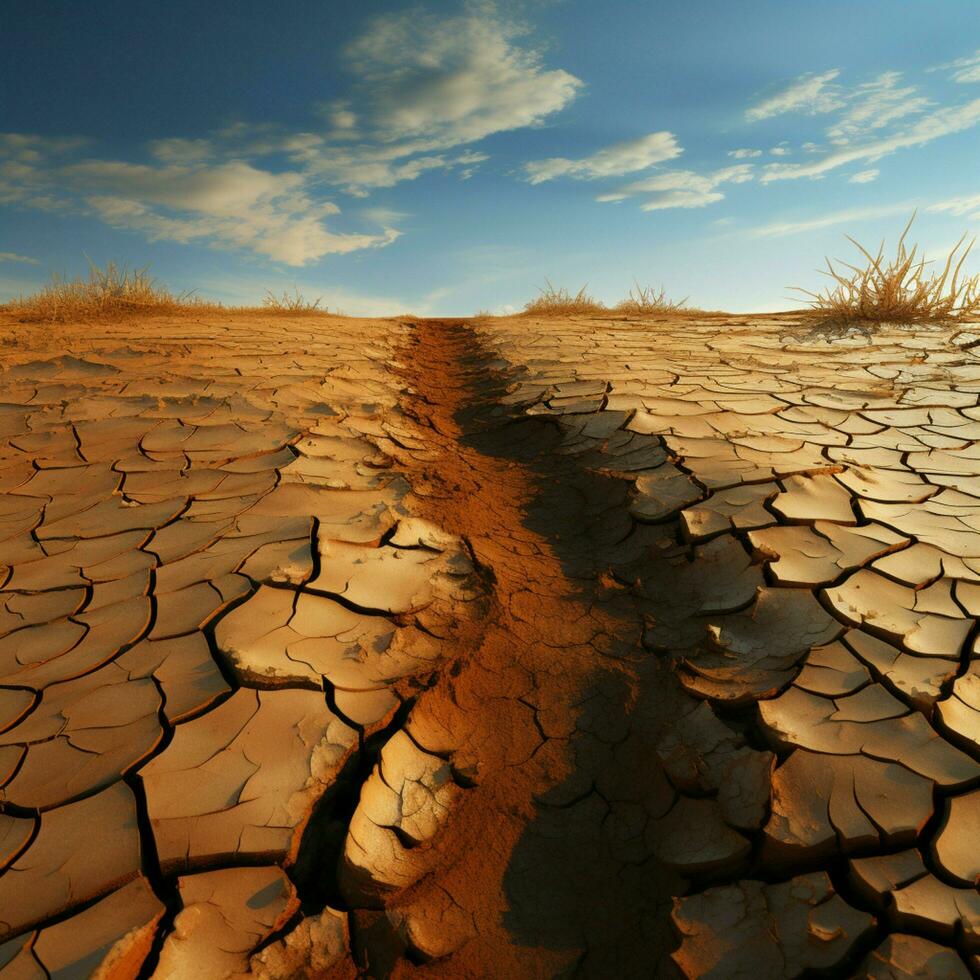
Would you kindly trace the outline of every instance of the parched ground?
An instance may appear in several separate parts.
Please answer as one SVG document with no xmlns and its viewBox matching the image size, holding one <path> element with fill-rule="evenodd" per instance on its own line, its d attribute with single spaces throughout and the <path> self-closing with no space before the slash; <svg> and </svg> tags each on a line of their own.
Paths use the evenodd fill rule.
<svg viewBox="0 0 980 980">
<path fill-rule="evenodd" d="M 980 972 L 980 332 L 897 328 L 827 341 L 788 316 L 691 318 L 647 323 L 600 318 L 445 321 L 220 315 L 55 328 L 0 318 L 0 980 L 44 978 L 657 977 L 969 977 Z"/>
</svg>

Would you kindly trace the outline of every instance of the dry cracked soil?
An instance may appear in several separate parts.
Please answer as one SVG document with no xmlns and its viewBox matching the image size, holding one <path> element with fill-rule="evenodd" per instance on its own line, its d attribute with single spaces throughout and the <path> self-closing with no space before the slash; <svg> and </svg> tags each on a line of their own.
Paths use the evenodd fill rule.
<svg viewBox="0 0 980 980">
<path fill-rule="evenodd" d="M 441 320 L 226 315 L 63 326 L 0 322 L 0 980 L 161 978 L 599 978 L 980 977 L 980 327 L 899 329 L 825 338 L 790 315 L 634 320 L 606 318 Z"/>
</svg>

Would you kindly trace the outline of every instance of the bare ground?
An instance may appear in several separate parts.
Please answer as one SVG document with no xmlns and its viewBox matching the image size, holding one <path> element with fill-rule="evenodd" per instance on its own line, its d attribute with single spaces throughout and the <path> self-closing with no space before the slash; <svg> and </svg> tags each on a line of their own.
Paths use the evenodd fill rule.
<svg viewBox="0 0 980 980">
<path fill-rule="evenodd" d="M 0 322 L 0 492 L 0 870 L 0 979 L 62 969 L 113 976 L 624 976 L 969 976 L 980 968 L 980 900 L 972 830 L 980 816 L 980 699 L 975 655 L 980 589 L 978 332 L 890 329 L 828 341 L 795 318 L 711 315 L 642 322 L 614 318 L 359 321 L 334 318 L 209 316 L 59 328 Z"/>
</svg>

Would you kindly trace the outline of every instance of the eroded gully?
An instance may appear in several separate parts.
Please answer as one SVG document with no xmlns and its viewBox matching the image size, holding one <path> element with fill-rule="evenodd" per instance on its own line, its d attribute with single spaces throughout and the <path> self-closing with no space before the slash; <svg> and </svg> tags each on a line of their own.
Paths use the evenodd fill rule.
<svg viewBox="0 0 980 980">
<path fill-rule="evenodd" d="M 562 434 L 550 420 L 514 416 L 498 403 L 510 379 L 495 370 L 465 323 L 418 321 L 399 357 L 407 395 L 402 409 L 425 431 L 425 450 L 408 460 L 406 474 L 423 516 L 465 540 L 490 583 L 491 609 L 460 644 L 459 656 L 419 699 L 412 713 L 411 728 L 440 743 L 469 785 L 425 859 L 430 873 L 388 905 L 419 933 L 439 934 L 446 953 L 421 964 L 419 954 L 395 957 L 387 918 L 378 912 L 353 912 L 354 946 L 360 968 L 374 975 L 479 976 L 510 976 L 641 976 L 671 964 L 670 896 L 683 890 L 683 882 L 662 866 L 643 839 L 648 823 L 669 810 L 674 797 L 654 751 L 657 732 L 679 694 L 671 679 L 641 647 L 642 617 L 627 591 L 610 575 L 606 541 L 617 545 L 634 532 L 626 513 L 628 481 L 588 470 L 557 452 Z M 653 670 L 663 683 L 647 683 Z"/>
</svg>

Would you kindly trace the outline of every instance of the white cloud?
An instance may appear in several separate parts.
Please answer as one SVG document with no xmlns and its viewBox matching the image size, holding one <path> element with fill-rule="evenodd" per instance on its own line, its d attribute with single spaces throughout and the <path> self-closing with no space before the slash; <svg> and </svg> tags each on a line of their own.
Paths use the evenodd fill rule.
<svg viewBox="0 0 980 980">
<path fill-rule="evenodd" d="M 409 213 L 383 207 L 370 207 L 361 209 L 360 214 L 372 223 L 384 226 L 392 226 L 402 222 L 412 217 Z"/>
<path fill-rule="evenodd" d="M 679 190 L 665 191 L 641 205 L 641 210 L 645 212 L 678 208 L 700 208 L 724 199 L 725 194 L 715 191 L 705 191 L 677 189 Z"/>
<path fill-rule="evenodd" d="M 110 226 L 138 231 L 151 240 L 196 241 L 222 247 L 243 249 L 291 265 L 303 265 L 328 255 L 387 245 L 400 235 L 393 227 L 383 227 L 380 233 L 337 233 L 323 223 L 340 212 L 333 202 L 312 197 L 307 176 L 296 172 L 272 173 L 237 159 L 214 165 L 172 165 L 155 166 L 108 160 L 90 160 L 69 164 L 42 159 L 37 164 L 0 163 L 0 201 L 32 207 L 50 206 L 96 216 Z"/>
<path fill-rule="evenodd" d="M 954 73 L 953 80 L 960 84 L 980 82 L 980 59 L 979 57 L 973 65 L 964 68 Z"/>
<path fill-rule="evenodd" d="M 20 263 L 36 265 L 39 264 L 38 259 L 12 252 L 0 252 L 0 262 Z"/>
<path fill-rule="evenodd" d="M 889 136 L 859 145 L 841 147 L 813 163 L 801 164 L 767 164 L 761 179 L 763 183 L 777 180 L 819 177 L 834 169 L 854 162 L 874 162 L 899 149 L 923 145 L 941 137 L 970 129 L 980 121 L 980 98 L 961 105 L 941 108 L 922 117 L 910 126 Z"/>
<path fill-rule="evenodd" d="M 423 170 L 426 161 L 417 161 L 414 169 L 410 172 L 395 165 L 397 157 L 394 152 L 379 152 L 371 148 L 357 148 L 344 145 L 331 146 L 329 137 L 316 133 L 302 132 L 288 135 L 267 147 L 255 148 L 256 152 L 282 152 L 296 166 L 305 172 L 315 174 L 327 184 L 339 187 L 356 196 L 367 196 L 366 188 L 388 187 L 407 179 L 415 179 Z"/>
<path fill-rule="evenodd" d="M 258 169 L 244 161 L 232 161 L 214 166 L 172 166 L 157 167 L 113 161 L 93 160 L 64 167 L 60 174 L 73 185 L 108 192 L 114 196 L 136 199 L 173 208 L 218 216 L 244 216 L 251 209 L 278 200 L 292 209 L 298 204 L 311 207 L 312 202 L 302 197 L 304 178 L 301 174 L 289 172 L 277 174 Z M 339 213 L 337 206 L 329 202 L 317 205 L 317 216 Z"/>
<path fill-rule="evenodd" d="M 246 249 L 290 265 L 302 265 L 328 255 L 391 244 L 399 235 L 391 228 L 378 235 L 334 233 L 326 228 L 322 219 L 339 213 L 339 208 L 330 201 L 314 201 L 305 190 L 305 178 L 299 173 L 269 173 L 237 160 L 213 167 L 152 167 L 105 161 L 92 161 L 64 168 L 62 174 L 75 186 L 87 190 L 86 202 L 107 224 L 142 231 L 150 238 L 179 241 L 206 240 L 216 244 Z"/>
<path fill-rule="evenodd" d="M 949 78 L 955 82 L 961 84 L 980 82 L 980 48 L 973 55 L 942 64 L 928 70 L 933 71 L 955 69 Z"/>
<path fill-rule="evenodd" d="M 723 183 L 743 183 L 753 179 L 752 164 L 739 164 L 708 174 L 700 174 L 687 170 L 666 171 L 624 186 L 615 192 L 601 195 L 595 200 L 602 202 L 620 201 L 632 196 L 645 198 L 640 210 L 651 211 L 678 208 L 699 208 L 723 199 L 725 195 L 716 189 Z"/>
<path fill-rule="evenodd" d="M 873 182 L 880 174 L 879 169 L 871 168 L 853 174 L 849 179 L 849 183 L 863 184 Z"/>
<path fill-rule="evenodd" d="M 817 230 L 841 224 L 849 224 L 860 221 L 878 219 L 897 214 L 908 214 L 914 206 L 906 202 L 904 203 L 877 207 L 857 208 L 835 212 L 812 218 L 796 221 L 774 222 L 750 229 L 749 233 L 753 238 L 770 237 L 779 237 Z"/>
<path fill-rule="evenodd" d="M 375 189 L 391 187 L 437 170 L 455 170 L 463 180 L 471 176 L 487 154 L 460 148 L 500 132 L 537 125 L 572 101 L 583 83 L 564 70 L 545 68 L 541 51 L 524 41 L 526 30 L 499 16 L 487 2 L 472 11 L 455 17 L 439 17 L 418 10 L 374 18 L 360 37 L 346 47 L 344 57 L 356 81 L 349 98 L 316 105 L 316 112 L 329 123 L 325 131 L 278 133 L 273 128 L 239 123 L 224 129 L 220 136 L 244 155 L 283 153 L 298 169 L 360 198 Z"/>
<path fill-rule="evenodd" d="M 584 158 L 572 159 L 557 157 L 528 162 L 524 165 L 528 182 L 537 184 L 560 177 L 584 179 L 618 176 L 646 169 L 658 163 L 677 157 L 683 152 L 674 135 L 666 131 L 660 131 L 642 137 L 613 144 Z"/>
<path fill-rule="evenodd" d="M 754 238 L 780 237 L 818 230 L 837 225 L 851 225 L 863 221 L 875 221 L 897 215 L 903 216 L 903 222 L 917 206 L 915 201 L 905 201 L 886 205 L 846 209 L 796 221 L 775 222 L 749 229 L 748 233 Z M 980 220 L 980 194 L 952 198 L 934 203 L 919 209 L 934 213 L 946 213 L 958 216 L 966 215 L 975 220 Z M 933 253 L 945 251 L 942 249 L 932 249 Z"/>
<path fill-rule="evenodd" d="M 972 220 L 980 220 L 980 194 L 953 198 L 930 205 L 926 210 L 933 212 L 944 212 L 959 216 L 966 214 Z"/>
<path fill-rule="evenodd" d="M 353 131 L 357 127 L 359 119 L 357 115 L 351 108 L 348 100 L 341 99 L 326 103 L 321 103 L 316 106 L 317 111 L 325 118 L 334 130 L 343 131 Z"/>
<path fill-rule="evenodd" d="M 763 151 L 759 149 L 742 148 L 730 151 L 729 150 L 727 155 L 736 159 L 741 159 L 758 157 L 762 155 Z"/>
<path fill-rule="evenodd" d="M 67 203 L 51 182 L 50 168 L 54 165 L 46 154 L 59 152 L 43 145 L 40 137 L 36 143 L 31 137 L 21 134 L 0 134 L 0 205 L 12 205 L 53 212 L 66 209 Z"/>
<path fill-rule="evenodd" d="M 801 76 L 781 91 L 751 106 L 746 112 L 746 118 L 751 121 L 758 121 L 786 113 L 800 111 L 810 115 L 827 113 L 840 108 L 843 104 L 838 88 L 832 84 L 840 73 L 838 68 L 819 74 L 808 73 Z"/>
<path fill-rule="evenodd" d="M 327 255 L 390 244 L 400 234 L 388 224 L 371 233 L 341 233 L 326 224 L 340 209 L 323 198 L 323 185 L 360 197 L 437 170 L 452 170 L 465 180 L 488 156 L 468 145 L 497 133 L 539 124 L 573 100 L 583 83 L 565 70 L 546 67 L 541 50 L 528 40 L 525 28 L 499 15 L 490 0 L 481 0 L 459 16 L 438 16 L 419 9 L 374 18 L 343 54 L 355 78 L 349 97 L 311 107 L 326 125 L 321 131 L 287 131 L 278 126 L 238 120 L 202 139 L 162 138 L 146 144 L 153 164 L 94 159 L 65 165 L 57 156 L 78 150 L 78 140 L 54 140 L 26 134 L 0 134 L 0 204 L 93 214 L 110 225 L 137 230 L 152 239 L 207 242 L 217 247 L 243 248 L 280 262 L 299 266 Z M 266 156 L 286 157 L 288 170 L 261 166 L 255 161 Z"/>
<path fill-rule="evenodd" d="M 274 202 L 261 205 L 248 214 L 229 214 L 220 217 L 178 216 L 156 210 L 139 201 L 111 196 L 90 196 L 85 201 L 101 219 L 111 226 L 142 232 L 150 240 L 168 240 L 184 243 L 199 240 L 220 246 L 245 249 L 291 266 L 301 266 L 330 254 L 341 254 L 391 244 L 400 236 L 396 229 L 386 229 L 379 235 L 333 233 L 325 227 L 313 208 L 310 213 L 304 212 L 301 199 L 296 199 L 296 209 L 277 207 Z"/>
<path fill-rule="evenodd" d="M 843 145 L 874 130 L 881 129 L 898 120 L 920 114 L 933 104 L 929 99 L 918 95 L 915 86 L 900 86 L 901 72 L 890 71 L 883 73 L 870 82 L 861 85 L 848 96 L 848 106 L 836 123 L 827 130 L 827 137 L 832 143 Z"/>
<path fill-rule="evenodd" d="M 932 100 L 920 94 L 915 85 L 904 83 L 901 72 L 887 71 L 849 90 L 836 82 L 840 72 L 835 69 L 824 73 L 803 75 L 782 92 L 750 108 L 746 114 L 749 119 L 759 120 L 793 110 L 806 111 L 809 115 L 834 113 L 835 117 L 826 130 L 826 145 L 807 140 L 802 146 L 810 161 L 798 163 L 772 162 L 763 168 L 761 182 L 803 178 L 818 179 L 834 169 L 851 164 L 871 164 L 900 149 L 923 145 L 941 137 L 968 129 L 980 123 L 980 99 L 960 105 L 937 106 Z M 878 171 L 866 166 L 850 179 L 856 183 L 868 182 L 878 176 Z M 787 144 L 784 140 L 769 152 L 776 156 L 789 155 Z M 974 59 L 962 59 L 943 67 L 970 68 Z"/>
<path fill-rule="evenodd" d="M 286 153 L 292 163 L 305 172 L 356 197 L 366 197 L 371 190 L 390 187 L 400 183 L 415 180 L 428 172 L 438 170 L 446 171 L 457 170 L 462 174 L 471 173 L 476 165 L 488 159 L 487 154 L 474 151 L 465 151 L 454 154 L 444 153 L 411 156 L 413 149 L 403 144 L 388 146 L 361 144 L 350 146 L 332 144 L 328 138 L 310 134 L 297 134 L 286 139 L 279 148 Z"/>
<path fill-rule="evenodd" d="M 373 130 L 382 142 L 418 140 L 430 149 L 446 149 L 504 131 L 534 125 L 568 105 L 583 83 L 565 70 L 545 68 L 540 51 L 516 43 L 525 32 L 520 26 L 496 16 L 491 6 L 450 18 L 415 10 L 374 18 L 366 32 L 347 47 L 346 56 L 360 82 L 360 91 L 369 113 Z"/>
<path fill-rule="evenodd" d="M 33 164 L 47 157 L 59 155 L 73 151 L 86 144 L 86 140 L 79 137 L 48 137 L 32 134 L 6 132 L 0 134 L 0 158 L 24 164 Z"/>
<path fill-rule="evenodd" d="M 775 156 L 786 156 L 791 154 L 792 150 L 784 142 L 772 147 L 769 151 L 770 155 Z"/>
</svg>

